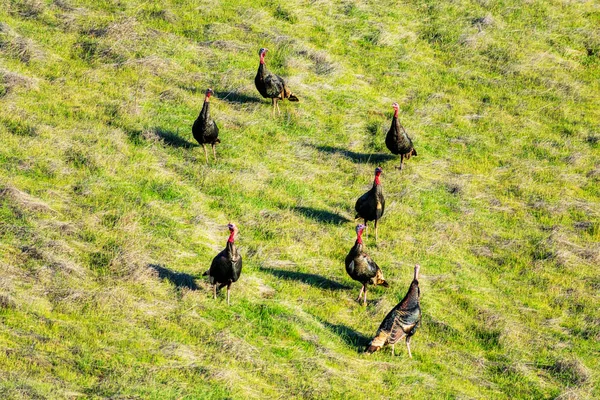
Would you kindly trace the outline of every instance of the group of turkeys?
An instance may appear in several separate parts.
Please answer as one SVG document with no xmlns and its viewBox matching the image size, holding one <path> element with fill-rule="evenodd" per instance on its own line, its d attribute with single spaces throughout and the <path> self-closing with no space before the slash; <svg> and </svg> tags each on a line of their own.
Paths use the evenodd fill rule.
<svg viewBox="0 0 600 400">
<path fill-rule="evenodd" d="M 388 282 L 384 279 L 382 270 L 367 253 L 362 237 L 368 221 L 373 221 L 375 233 L 375 241 L 377 241 L 377 225 L 384 212 L 385 202 L 381 182 L 382 168 L 376 167 L 373 187 L 357 199 L 355 206 L 356 218 L 364 219 L 364 223 L 356 226 L 357 239 L 345 259 L 346 271 L 351 278 L 363 284 L 357 300 L 366 306 L 368 285 L 381 285 L 388 288 Z M 381 324 L 374 338 L 366 349 L 369 354 L 375 352 L 386 344 L 390 344 L 394 355 L 394 344 L 405 337 L 409 356 L 412 357 L 410 349 L 410 339 L 415 332 L 421 320 L 421 312 L 419 303 L 420 293 L 418 278 L 419 264 L 414 267 L 414 278 L 404 299 L 388 313 Z M 227 286 L 227 301 L 229 305 L 231 284 L 239 279 L 242 268 L 242 257 L 235 245 L 238 228 L 231 222 L 228 226 L 230 233 L 225 249 L 215 256 L 208 271 L 204 272 L 213 288 L 213 297 L 223 287 Z M 278 100 L 300 101 L 289 89 L 283 78 L 268 71 L 265 65 L 265 57 L 268 50 L 262 47 L 259 51 L 260 63 L 255 79 L 256 88 L 261 95 L 272 100 L 272 112 L 279 111 Z M 203 107 L 192 128 L 193 136 L 203 146 L 207 164 L 208 160 L 206 144 L 211 144 L 213 151 L 213 155 L 216 161 L 215 145 L 221 141 L 218 137 L 219 129 L 209 113 L 210 99 L 214 92 L 210 88 L 206 91 Z M 401 156 L 400 170 L 404 167 L 404 160 L 417 155 L 413 143 L 398 119 L 398 103 L 393 103 L 394 114 L 391 126 L 386 136 L 386 146 L 393 153 Z"/>
</svg>

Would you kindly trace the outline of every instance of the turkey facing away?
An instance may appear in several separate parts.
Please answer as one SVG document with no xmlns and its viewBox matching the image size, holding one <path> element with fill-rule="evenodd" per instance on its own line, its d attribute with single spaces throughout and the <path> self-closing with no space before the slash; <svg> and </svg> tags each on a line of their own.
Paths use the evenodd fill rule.
<svg viewBox="0 0 600 400">
<path fill-rule="evenodd" d="M 355 206 L 356 214 L 355 218 L 360 218 L 364 219 L 364 224 L 366 228 L 367 221 L 374 221 L 375 233 L 375 239 L 377 242 L 377 226 L 378 220 L 383 216 L 385 205 L 385 201 L 380 180 L 380 176 L 382 172 L 382 168 L 378 167 L 375 170 L 375 177 L 373 187 L 367 192 L 357 199 Z"/>
<path fill-rule="evenodd" d="M 382 271 L 376 263 L 364 252 L 365 248 L 362 239 L 362 233 L 366 226 L 361 224 L 356 227 L 357 238 L 354 245 L 346 257 L 345 261 L 346 271 L 353 280 L 359 281 L 363 286 L 356 301 L 360 302 L 362 296 L 364 291 L 364 298 L 363 305 L 366 305 L 367 301 L 367 285 L 381 285 L 385 287 L 390 287 L 384 279 Z"/>
<path fill-rule="evenodd" d="M 410 347 L 410 341 L 416 330 L 421 320 L 421 311 L 419 302 L 420 294 L 418 275 L 420 266 L 417 263 L 414 270 L 414 278 L 406 295 L 402 301 L 388 313 L 378 329 L 376 336 L 371 342 L 365 352 L 370 354 L 378 350 L 386 344 L 392 344 L 392 355 L 394 355 L 394 348 L 396 343 L 403 338 L 406 338 L 406 343 L 408 351 L 409 357 L 412 358 Z"/>
<path fill-rule="evenodd" d="M 280 76 L 273 74 L 266 69 L 264 58 L 268 49 L 264 48 L 259 49 L 260 63 L 255 79 L 255 85 L 260 94 L 265 98 L 271 98 L 273 106 L 273 114 L 275 110 L 275 107 L 280 114 L 279 107 L 277 103 L 278 100 L 288 99 L 290 101 L 296 102 L 300 100 L 290 91 L 285 82 Z"/>
<path fill-rule="evenodd" d="M 402 169 L 405 157 L 408 160 L 412 156 L 417 156 L 417 153 L 413 146 L 412 141 L 401 124 L 398 119 L 398 113 L 399 107 L 398 103 L 393 103 L 392 106 L 394 109 L 394 114 L 390 128 L 386 136 L 385 144 L 392 154 L 400 154 L 401 160 L 400 169 Z"/>
<path fill-rule="evenodd" d="M 213 295 L 216 300 L 218 290 L 227 285 L 227 303 L 230 304 L 230 290 L 231 284 L 239 279 L 242 268 L 242 258 L 237 249 L 234 243 L 238 230 L 236 226 L 230 223 L 228 226 L 230 233 L 225 249 L 220 252 L 213 260 L 209 270 L 202 275 L 209 275 L 209 283 L 213 285 Z"/>
<path fill-rule="evenodd" d="M 209 114 L 210 98 L 213 94 L 213 90 L 209 88 L 206 92 L 203 106 L 198 117 L 195 121 L 192 127 L 192 132 L 195 139 L 203 146 L 205 154 L 206 161 L 208 164 L 208 159 L 206 147 L 206 144 L 211 144 L 213 150 L 213 154 L 216 162 L 216 156 L 215 145 L 221 141 L 218 137 L 219 130 L 215 122 L 211 119 Z"/>
</svg>

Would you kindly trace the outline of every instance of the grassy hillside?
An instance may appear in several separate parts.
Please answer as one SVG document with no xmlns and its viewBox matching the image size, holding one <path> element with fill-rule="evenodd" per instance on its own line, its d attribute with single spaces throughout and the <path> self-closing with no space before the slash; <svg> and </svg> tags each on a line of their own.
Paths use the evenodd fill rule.
<svg viewBox="0 0 600 400">
<path fill-rule="evenodd" d="M 166 399 L 279 398 L 318 399 L 435 398 L 488 399 L 588 399 L 600 397 L 600 10 L 597 1 L 459 1 L 407 0 L 393 7 L 384 1 L 276 1 L 0 0 L 0 397 L 10 399 L 139 398 Z M 374 167 L 381 166 L 387 205 L 376 246 L 371 235 L 366 243 L 392 287 L 371 289 L 367 308 L 354 302 L 361 286 L 346 275 L 342 262 L 354 240 L 353 201 L 371 185 Z M 421 264 L 423 325 L 412 340 L 413 359 L 409 359 L 403 345 L 368 356 L 361 353 L 385 315 L 405 295 L 415 262 Z M 202 274 L 226 241 L 229 220 L 239 225 L 244 268 L 228 308 L 222 294 L 216 302 Z M 285 77 L 301 103 L 282 103 L 282 116 L 271 118 L 270 102 L 260 98 L 253 84 L 260 46 L 269 48 L 267 67 Z M 221 130 L 217 162 L 206 163 L 190 132 L 208 86 L 216 90 L 211 111 Z M 401 105 L 400 119 L 413 137 L 419 156 L 408 161 L 403 172 L 383 144 L 395 100 Z"/>
</svg>

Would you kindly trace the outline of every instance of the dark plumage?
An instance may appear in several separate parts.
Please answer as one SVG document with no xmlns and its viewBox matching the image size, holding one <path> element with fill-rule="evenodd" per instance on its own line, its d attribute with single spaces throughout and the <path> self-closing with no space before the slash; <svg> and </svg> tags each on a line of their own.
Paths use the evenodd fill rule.
<svg viewBox="0 0 600 400">
<path fill-rule="evenodd" d="M 279 114 L 280 112 L 279 107 L 276 100 L 288 99 L 290 101 L 296 102 L 300 100 L 290 91 L 285 82 L 280 76 L 273 74 L 267 70 L 264 62 L 264 58 L 268 49 L 262 48 L 259 50 L 260 62 L 255 79 L 255 85 L 260 94 L 265 98 L 271 98 L 273 106 L 273 113 L 276 107 Z"/>
<path fill-rule="evenodd" d="M 215 300 L 218 292 L 222 287 L 227 286 L 227 302 L 229 306 L 230 290 L 231 284 L 239 279 L 242 268 L 242 258 L 237 249 L 234 243 L 238 230 L 236 226 L 230 223 L 228 227 L 230 231 L 230 235 L 225 249 L 220 252 L 212 261 L 210 269 L 203 274 L 204 276 L 208 275 L 210 284 L 214 285 L 213 290 Z M 219 286 L 217 289 L 217 283 Z"/>
<path fill-rule="evenodd" d="M 385 207 L 385 201 L 380 180 L 380 176 L 382 172 L 381 167 L 377 167 L 375 171 L 375 177 L 373 187 L 367 192 L 357 199 L 355 206 L 356 214 L 355 218 L 360 218 L 364 219 L 364 224 L 366 227 L 368 221 L 374 221 L 375 233 L 375 237 L 377 242 L 377 225 L 378 221 L 383 215 Z"/>
<path fill-rule="evenodd" d="M 209 88 L 206 92 L 203 106 L 198 117 L 193 124 L 192 131 L 194 138 L 203 146 L 205 154 L 206 161 L 208 164 L 208 158 L 206 148 L 206 144 L 211 144 L 213 150 L 213 154 L 216 162 L 216 157 L 215 144 L 220 143 L 220 139 L 218 138 L 219 130 L 215 122 L 210 117 L 209 111 L 210 103 L 210 98 L 213 93 L 213 90 Z"/>
<path fill-rule="evenodd" d="M 401 157 L 400 169 L 404 168 L 403 167 L 404 158 L 408 159 L 412 156 L 417 156 L 417 153 L 413 146 L 412 140 L 410 138 L 407 134 L 404 128 L 400 123 L 398 119 L 398 113 L 399 105 L 393 102 L 394 114 L 390 128 L 386 136 L 386 145 L 390 152 L 397 155 L 398 153 Z"/>
<path fill-rule="evenodd" d="M 414 278 L 406 295 L 402 301 L 387 314 L 380 326 L 375 337 L 371 342 L 365 352 L 370 354 L 378 350 L 386 344 L 392 344 L 392 355 L 394 355 L 394 348 L 396 343 L 403 338 L 405 338 L 409 356 L 412 358 L 410 347 L 410 341 L 421 321 L 421 312 L 419 300 L 420 294 L 418 275 L 420 266 L 417 264 L 414 270 Z"/>
<path fill-rule="evenodd" d="M 384 279 L 382 271 L 376 263 L 364 252 L 365 248 L 362 239 L 362 233 L 365 228 L 364 224 L 356 226 L 357 237 L 356 242 L 346 257 L 345 262 L 346 271 L 351 278 L 362 283 L 362 288 L 357 299 L 359 303 L 364 291 L 364 299 L 363 304 L 366 305 L 367 299 L 367 285 L 381 285 L 385 287 L 389 286 L 387 282 Z"/>
</svg>

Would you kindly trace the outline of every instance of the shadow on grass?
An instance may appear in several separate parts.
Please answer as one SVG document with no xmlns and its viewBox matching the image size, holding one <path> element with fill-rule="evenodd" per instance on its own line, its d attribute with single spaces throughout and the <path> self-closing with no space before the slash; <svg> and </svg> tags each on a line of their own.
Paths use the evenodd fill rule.
<svg viewBox="0 0 600 400">
<path fill-rule="evenodd" d="M 326 278 L 319 275 L 278 269 L 265 267 L 258 267 L 261 271 L 269 273 L 278 278 L 289 280 L 293 280 L 305 283 L 318 288 L 334 290 L 341 290 L 350 289 L 351 287 Z"/>
<path fill-rule="evenodd" d="M 328 146 L 308 145 L 314 148 L 321 152 L 329 154 L 339 154 L 347 158 L 353 162 L 358 163 L 371 164 L 375 164 L 391 160 L 397 159 L 399 157 L 389 154 L 377 154 L 361 153 L 355 152 L 339 147 Z"/>
<path fill-rule="evenodd" d="M 187 288 L 191 290 L 198 290 L 199 288 L 195 282 L 195 278 L 191 275 L 184 273 L 176 272 L 157 264 L 149 264 L 148 267 L 157 271 L 159 278 L 168 280 L 172 283 L 179 288 Z"/>
<path fill-rule="evenodd" d="M 341 324 L 333 324 L 326 321 L 320 321 L 324 326 L 338 336 L 349 346 L 357 348 L 357 352 L 363 352 L 368 344 L 370 343 L 371 338 L 365 336 L 359 332 L 345 325 Z"/>
<path fill-rule="evenodd" d="M 160 139 L 161 138 L 163 142 L 167 145 L 178 148 L 190 148 L 197 147 L 200 145 L 188 141 L 179 136 L 178 134 L 166 129 L 156 127 L 152 129 Z"/>
<path fill-rule="evenodd" d="M 298 207 L 300 206 L 291 208 L 295 211 L 305 216 L 314 220 L 322 223 L 333 224 L 340 224 L 346 222 L 350 222 L 350 220 L 345 217 L 335 213 L 330 212 L 325 210 L 317 209 L 310 207 Z"/>
<path fill-rule="evenodd" d="M 223 101 L 231 102 L 236 103 L 259 103 L 263 101 L 257 96 L 251 96 L 235 91 L 225 92 L 227 91 L 216 91 L 215 96 L 219 99 Z"/>
</svg>

